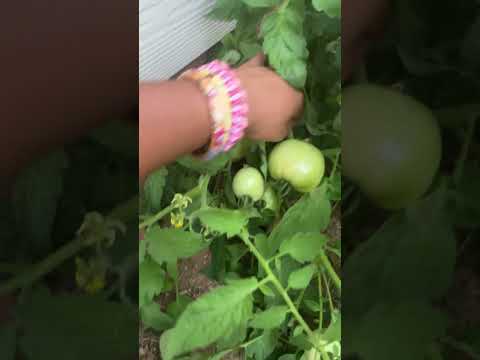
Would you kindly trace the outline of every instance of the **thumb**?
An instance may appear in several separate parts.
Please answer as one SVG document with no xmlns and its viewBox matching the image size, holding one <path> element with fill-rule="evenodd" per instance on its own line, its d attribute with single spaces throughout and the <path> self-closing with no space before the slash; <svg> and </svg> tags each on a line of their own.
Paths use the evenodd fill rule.
<svg viewBox="0 0 480 360">
<path fill-rule="evenodd" d="M 254 67 L 263 66 L 265 62 L 265 56 L 263 53 L 259 53 L 241 66 L 246 67 Z"/>
</svg>

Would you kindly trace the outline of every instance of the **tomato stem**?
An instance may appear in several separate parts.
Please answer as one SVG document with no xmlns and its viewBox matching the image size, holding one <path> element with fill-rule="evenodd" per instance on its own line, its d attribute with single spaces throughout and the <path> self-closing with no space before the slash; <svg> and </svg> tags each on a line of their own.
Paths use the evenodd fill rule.
<svg viewBox="0 0 480 360">
<path fill-rule="evenodd" d="M 284 300 L 288 306 L 291 312 L 296 319 L 310 338 L 313 340 L 314 334 L 297 309 L 295 305 L 282 285 L 271 269 L 266 259 L 263 257 L 250 240 L 248 232 L 246 230 L 240 234 L 240 237 L 257 259 L 259 263 L 264 270 L 267 275 L 267 277 L 273 284 Z"/>
<path fill-rule="evenodd" d="M 327 256 L 323 251 L 319 256 L 318 260 L 319 259 L 320 263 L 327 272 L 329 276 L 332 280 L 335 286 L 340 293 L 341 291 L 341 281 L 340 279 L 333 268 Z"/>
</svg>

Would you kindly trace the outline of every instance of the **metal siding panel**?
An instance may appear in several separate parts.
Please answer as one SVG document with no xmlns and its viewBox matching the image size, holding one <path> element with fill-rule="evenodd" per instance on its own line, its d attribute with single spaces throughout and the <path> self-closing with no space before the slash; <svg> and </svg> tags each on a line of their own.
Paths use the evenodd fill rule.
<svg viewBox="0 0 480 360">
<path fill-rule="evenodd" d="M 206 17 L 216 0 L 139 0 L 139 81 L 163 80 L 171 77 L 201 55 L 219 41 L 234 28 L 234 24 L 211 20 Z"/>
</svg>

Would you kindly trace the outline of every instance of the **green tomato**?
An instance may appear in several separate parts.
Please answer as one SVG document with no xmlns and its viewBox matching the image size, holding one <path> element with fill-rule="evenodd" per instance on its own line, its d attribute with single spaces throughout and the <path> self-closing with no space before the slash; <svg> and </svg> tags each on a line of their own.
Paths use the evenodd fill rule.
<svg viewBox="0 0 480 360">
<path fill-rule="evenodd" d="M 278 213 L 280 206 L 279 198 L 278 197 L 275 191 L 270 184 L 267 184 L 262 198 L 265 202 L 265 209 L 269 209 L 270 210 L 276 214 Z"/>
<path fill-rule="evenodd" d="M 407 206 L 424 194 L 431 184 L 438 169 L 441 157 L 441 138 L 439 126 L 431 111 L 422 104 L 412 98 L 385 87 L 364 84 L 352 86 L 344 90 L 342 100 L 342 118 L 343 125 L 342 144 L 343 171 L 377 206 L 387 209 L 399 209 Z"/>
<path fill-rule="evenodd" d="M 265 188 L 264 179 L 260 171 L 252 167 L 245 167 L 240 170 L 237 173 L 234 177 L 232 187 L 233 185 L 233 190 L 236 196 L 240 198 L 240 197 L 247 196 L 256 201 L 260 200 L 264 193 Z"/>
<path fill-rule="evenodd" d="M 304 193 L 310 192 L 316 188 L 320 183 L 324 175 L 325 169 L 325 162 L 324 157 L 321 151 L 313 145 L 303 141 L 292 139 L 288 139 L 275 146 L 270 155 L 268 163 L 270 175 L 275 179 L 282 179 L 288 182 L 298 191 Z"/>
</svg>

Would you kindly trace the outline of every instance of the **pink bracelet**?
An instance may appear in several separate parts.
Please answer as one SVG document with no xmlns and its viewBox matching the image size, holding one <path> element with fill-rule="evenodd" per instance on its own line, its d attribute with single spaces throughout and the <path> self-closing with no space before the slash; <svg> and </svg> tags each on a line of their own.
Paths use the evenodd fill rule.
<svg viewBox="0 0 480 360">
<path fill-rule="evenodd" d="M 246 129 L 248 125 L 248 105 L 246 92 L 244 91 L 238 78 L 233 70 L 225 63 L 218 60 L 215 60 L 207 64 L 203 65 L 196 69 L 188 70 L 179 77 L 193 80 L 197 82 L 204 94 L 208 97 L 209 109 L 212 122 L 212 134 L 209 148 L 201 158 L 209 160 L 218 155 L 219 153 L 228 151 L 239 141 L 243 138 Z"/>
</svg>

